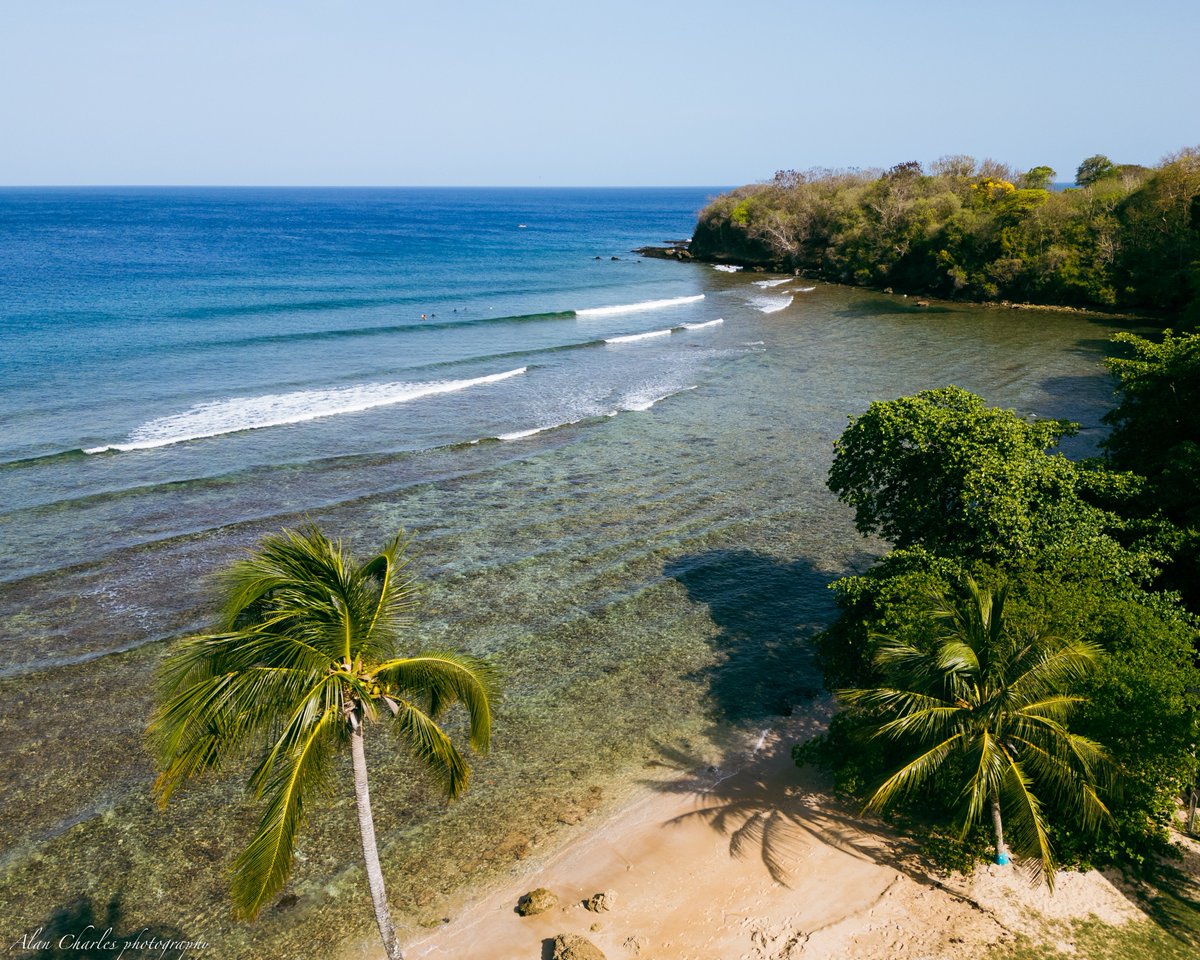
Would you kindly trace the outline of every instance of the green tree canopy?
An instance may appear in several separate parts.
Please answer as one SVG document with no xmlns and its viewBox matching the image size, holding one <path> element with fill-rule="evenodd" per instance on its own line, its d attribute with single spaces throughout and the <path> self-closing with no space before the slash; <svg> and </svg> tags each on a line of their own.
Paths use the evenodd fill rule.
<svg viewBox="0 0 1200 960">
<path fill-rule="evenodd" d="M 1053 168 L 1045 165 L 1040 165 L 1030 169 L 1022 175 L 1020 184 L 1023 188 L 1048 190 L 1057 174 Z"/>
<path fill-rule="evenodd" d="M 1073 808 L 1057 791 L 1039 797 L 1048 841 L 1067 862 L 1137 862 L 1166 849 L 1167 829 L 1179 790 L 1195 776 L 1198 709 L 1192 689 L 1200 687 L 1194 656 L 1196 625 L 1173 594 L 1147 592 L 1154 569 L 1162 543 L 1146 536 L 1160 527 L 1132 515 L 1123 519 L 1110 511 L 1128 511 L 1154 482 L 1091 464 L 1080 466 L 1048 452 L 1067 425 L 1026 421 L 1010 411 L 987 408 L 978 397 L 953 387 L 875 404 L 851 423 L 836 445 L 829 486 L 854 508 L 859 531 L 886 535 L 898 546 L 866 573 L 835 582 L 841 615 L 818 639 L 818 652 L 828 688 L 899 689 L 885 646 L 905 646 L 932 656 L 947 640 L 925 597 L 950 595 L 967 579 L 1008 585 L 1002 613 L 1011 636 L 1067 637 L 1106 652 L 1076 693 L 1087 698 L 1074 715 L 1071 731 L 1105 744 L 1123 769 L 1121 794 L 1107 797 L 1114 818 L 1099 835 L 1082 827 Z M 826 736 L 797 751 L 797 761 L 815 760 L 832 769 L 839 787 L 860 795 L 887 771 L 898 771 L 914 758 L 886 738 L 863 739 L 863 731 L 883 721 L 862 708 L 865 702 L 836 715 Z M 948 758 L 942 774 L 910 780 L 890 798 L 936 823 L 958 815 L 962 764 Z M 1127 370 L 1135 380 L 1146 372 L 1136 356 Z M 1170 419 L 1160 430 L 1170 433 L 1177 421 Z"/>
<path fill-rule="evenodd" d="M 1128 333 L 1117 333 L 1113 339 L 1129 347 L 1129 356 L 1109 358 L 1107 365 L 1116 378 L 1119 404 L 1103 418 L 1114 428 L 1104 444 L 1115 466 L 1151 476 L 1161 475 L 1173 461 L 1200 446 L 1200 334 L 1175 334 L 1168 329 L 1158 341 Z"/>
<path fill-rule="evenodd" d="M 1200 151 L 1187 148 L 1155 168 L 1115 164 L 1099 154 L 1083 162 L 1078 173 L 1083 188 L 1049 193 L 1056 172 L 1043 164 L 1020 174 L 997 162 L 964 156 L 944 157 L 924 169 L 914 160 L 880 171 L 782 171 L 766 183 L 746 185 L 713 201 L 699 216 L 690 249 L 694 257 L 802 271 L 837 281 L 968 299 L 998 299 L 1078 305 L 1126 306 L 1174 311 L 1191 304 L 1189 317 L 1200 322 Z"/>
<path fill-rule="evenodd" d="M 981 398 L 953 385 L 890 401 L 872 403 L 865 414 L 854 418 L 835 445 L 835 455 L 828 479 L 829 488 L 855 510 L 855 525 L 862 534 L 878 533 L 900 548 L 919 545 L 941 555 L 998 559 L 1023 555 L 1087 522 L 1093 534 L 1101 519 L 1078 496 L 1076 467 L 1063 457 L 1046 452 L 1076 427 L 1058 420 L 1027 421 L 1011 411 L 987 407 Z"/>
<path fill-rule="evenodd" d="M 1087 158 L 1077 168 L 1075 181 L 1078 186 L 1084 187 L 1089 186 L 1116 171 L 1116 165 L 1106 156 L 1098 154 Z"/>
<path fill-rule="evenodd" d="M 894 551 L 867 572 L 834 583 L 841 615 L 816 641 L 828 688 L 874 688 L 889 683 L 879 651 L 888 642 L 927 651 L 936 649 L 944 637 L 944 624 L 932 615 L 928 597 L 954 595 L 966 578 L 1009 585 L 1003 611 L 1007 629 L 1018 635 L 1073 638 L 1105 652 L 1095 669 L 1076 691 L 1087 698 L 1075 715 L 1070 729 L 1105 745 L 1122 769 L 1120 792 L 1106 799 L 1114 819 L 1099 835 L 1080 828 L 1069 805 L 1060 811 L 1052 797 L 1043 797 L 1050 839 L 1063 863 L 1119 862 L 1135 865 L 1170 848 L 1168 830 L 1180 791 L 1194 782 L 1196 761 L 1191 752 L 1199 733 L 1194 689 L 1200 686 L 1200 672 L 1192 661 L 1196 624 L 1169 595 L 1149 594 L 1100 556 L 1083 552 L 1067 558 L 1057 554 L 1034 555 L 1001 567 L 937 557 L 920 548 Z M 882 771 L 895 771 L 913 757 L 898 744 L 862 738 L 871 728 L 862 712 L 844 711 L 837 716 L 825 738 L 798 752 L 798 759 L 815 761 L 830 769 L 840 789 L 865 798 L 878 786 Z M 963 823 L 957 801 L 959 786 L 938 777 L 911 794 L 905 805 L 926 821 Z M 962 773 L 952 761 L 947 770 Z"/>
<path fill-rule="evenodd" d="M 1172 556 L 1165 582 L 1182 591 L 1194 611 L 1200 609 L 1200 334 L 1176 334 L 1168 330 L 1158 341 L 1123 332 L 1113 338 L 1129 347 L 1129 356 L 1111 358 L 1107 363 L 1117 380 L 1118 405 L 1103 418 L 1113 427 L 1104 444 L 1112 465 L 1141 474 L 1147 479 L 1142 496 L 1135 501 L 1141 517 L 1162 519 L 1170 526 L 1158 528 L 1154 536 Z"/>
</svg>

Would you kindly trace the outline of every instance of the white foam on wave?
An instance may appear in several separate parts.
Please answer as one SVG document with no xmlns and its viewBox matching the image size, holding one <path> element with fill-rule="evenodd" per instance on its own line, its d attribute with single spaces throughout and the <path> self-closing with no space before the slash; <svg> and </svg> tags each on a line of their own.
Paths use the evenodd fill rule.
<svg viewBox="0 0 1200 960">
<path fill-rule="evenodd" d="M 603 307 L 589 308 L 575 311 L 576 317 L 590 317 L 605 316 L 654 310 L 699 301 L 705 298 L 704 294 L 650 301 L 631 304 Z"/>
<path fill-rule="evenodd" d="M 681 323 L 681 328 L 688 330 L 696 330 L 718 325 L 724 323 L 723 318 L 718 318 L 710 321 L 693 323 Z"/>
<path fill-rule="evenodd" d="M 604 339 L 605 344 L 614 344 L 632 342 L 665 336 L 669 336 L 672 332 L 672 328 L 665 329 L 636 334 L 625 335 Z"/>
<path fill-rule="evenodd" d="M 544 432 L 575 424 L 579 422 L 577 419 L 573 419 L 524 430 L 497 435 L 494 439 L 501 441 L 513 441 L 529 437 Z"/>
<path fill-rule="evenodd" d="M 781 279 L 774 279 L 753 281 L 754 285 L 765 288 L 769 288 L 781 285 L 790 282 L 790 278 L 783 278 Z"/>
<path fill-rule="evenodd" d="M 807 287 L 793 288 L 788 292 L 797 293 L 805 293 L 812 292 L 817 288 L 814 286 Z"/>
<path fill-rule="evenodd" d="M 743 270 L 743 266 L 722 264 L 714 264 L 712 269 L 719 271 L 733 273 Z"/>
<path fill-rule="evenodd" d="M 752 298 L 749 303 L 761 312 L 768 314 L 780 311 L 786 308 L 792 304 L 794 298 L 792 296 L 780 297 L 772 297 L 761 296 Z"/>
<path fill-rule="evenodd" d="M 649 393 L 633 393 L 620 401 L 616 410 L 608 416 L 612 416 L 619 412 L 644 412 L 664 400 L 682 393 L 697 389 L 698 385 L 692 385 L 663 394 Z"/>
<path fill-rule="evenodd" d="M 423 397 L 453 392 L 525 374 L 527 367 L 470 379 L 411 383 L 362 384 L 350 387 L 248 397 L 239 397 L 199 404 L 181 414 L 151 420 L 136 429 L 126 442 L 84 450 L 88 454 L 148 449 L 231 433 L 304 422 L 331 416 L 360 412 L 377 407 L 402 403 Z"/>
</svg>

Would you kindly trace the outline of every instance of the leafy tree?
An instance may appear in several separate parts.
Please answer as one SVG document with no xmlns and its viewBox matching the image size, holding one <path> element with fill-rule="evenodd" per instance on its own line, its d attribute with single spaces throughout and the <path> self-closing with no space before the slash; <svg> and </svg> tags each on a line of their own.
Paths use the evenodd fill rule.
<svg viewBox="0 0 1200 960">
<path fill-rule="evenodd" d="M 1114 429 L 1103 443 L 1115 466 L 1155 476 L 1162 474 L 1184 449 L 1200 446 L 1200 334 L 1176 334 L 1167 329 L 1158 341 L 1125 332 L 1116 334 L 1113 339 L 1129 347 L 1129 356 L 1108 359 L 1108 367 L 1117 379 L 1118 406 L 1103 418 Z"/>
<path fill-rule="evenodd" d="M 1170 311 L 1183 310 L 1191 302 L 1200 302 L 1200 231 L 1192 226 L 1192 205 L 1200 194 L 1200 149 L 1183 150 L 1145 177 L 1138 180 L 1139 188 L 1122 197 L 1116 209 L 1121 225 L 1122 244 L 1115 265 L 1115 276 L 1126 302 L 1151 304 Z"/>
<path fill-rule="evenodd" d="M 1056 420 L 1026 421 L 1010 411 L 987 407 L 981 398 L 953 385 L 890 401 L 872 403 L 866 413 L 853 419 L 837 442 L 827 485 L 854 510 L 856 527 L 863 534 L 878 533 L 900 547 L 921 546 L 939 555 L 985 559 L 1015 557 L 1073 531 L 1083 521 L 1094 534 L 1101 518 L 1081 501 L 1076 490 L 1076 467 L 1060 455 L 1045 452 L 1075 426 Z"/>
<path fill-rule="evenodd" d="M 1021 187 L 1028 189 L 1035 189 L 1048 190 L 1058 172 L 1046 165 L 1039 165 L 1025 172 L 1021 178 Z"/>
<path fill-rule="evenodd" d="M 868 809 L 883 809 L 912 792 L 956 760 L 963 837 L 989 813 L 994 831 L 998 864 L 1010 861 L 1003 820 L 1007 810 L 1012 850 L 1035 859 L 1051 886 L 1056 865 L 1040 793 L 1071 802 L 1085 828 L 1095 831 L 1110 813 L 1096 791 L 1111 776 L 1112 766 L 1100 745 L 1067 729 L 1065 721 L 1084 701 L 1079 683 L 1093 671 L 1100 651 L 1084 642 L 1064 642 L 1042 634 L 1011 630 L 1003 615 L 1008 588 L 984 589 L 968 578 L 965 598 L 958 602 L 939 601 L 932 612 L 944 627 L 932 645 L 918 645 L 896 639 L 884 640 L 874 658 L 884 678 L 881 686 L 840 691 L 841 699 L 870 715 L 875 735 L 912 744 L 918 752 L 881 783 L 868 800 Z"/>
<path fill-rule="evenodd" d="M 944 156 L 933 162 L 930 169 L 938 176 L 949 178 L 966 179 L 974 176 L 977 164 L 973 156 L 962 154 Z"/>
<path fill-rule="evenodd" d="M 1118 405 L 1103 418 L 1113 429 L 1104 443 L 1111 463 L 1118 468 L 1132 470 L 1148 478 L 1138 509 L 1143 516 L 1160 515 L 1173 526 L 1162 534 L 1173 557 L 1169 582 L 1182 590 L 1194 609 L 1200 607 L 1200 334 L 1175 334 L 1168 329 L 1158 341 L 1122 332 L 1113 338 L 1129 347 L 1129 355 L 1108 360 L 1109 368 L 1117 379 Z"/>
<path fill-rule="evenodd" d="M 922 165 L 917 161 L 908 161 L 894 165 L 888 170 L 885 176 L 889 179 L 909 179 L 922 176 L 923 172 Z"/>
<path fill-rule="evenodd" d="M 1077 168 L 1075 181 L 1078 186 L 1083 187 L 1090 186 L 1114 172 L 1116 168 L 1115 164 L 1106 156 L 1098 154 L 1087 158 Z"/>
<path fill-rule="evenodd" d="M 286 883 L 292 864 L 295 839 L 314 797 L 334 780 L 337 753 L 349 748 L 363 853 L 378 925 L 388 958 L 402 958 L 386 900 L 369 797 L 364 742 L 367 726 L 386 719 L 419 763 L 454 797 L 467 786 L 469 770 L 461 754 L 436 721 L 447 706 L 460 701 L 468 712 L 470 743 L 479 751 L 489 745 L 491 670 L 478 660 L 445 651 L 397 655 L 397 641 L 415 602 L 415 583 L 405 575 L 404 539 L 397 537 L 374 558 L 356 565 L 340 541 L 331 541 L 314 526 L 267 537 L 253 555 L 232 565 L 221 579 L 226 601 L 218 633 L 188 638 L 167 656 L 163 670 L 161 701 L 149 724 L 149 736 L 163 769 L 155 787 L 163 805 L 181 783 L 252 749 L 261 751 L 248 785 L 266 807 L 255 835 L 236 861 L 232 893 L 239 914 L 252 918 Z"/>
<path fill-rule="evenodd" d="M 980 398 L 953 387 L 875 405 L 852 422 L 836 445 L 829 486 L 855 508 L 859 531 L 888 536 L 898 547 L 867 572 L 835 582 L 841 616 L 817 638 L 818 654 L 829 688 L 898 689 L 886 647 L 906 647 L 932 655 L 945 644 L 945 620 L 930 616 L 925 596 L 944 596 L 967 578 L 1009 584 L 1003 607 L 1005 628 L 1012 637 L 1071 637 L 1106 654 L 1073 692 L 1088 698 L 1075 713 L 1071 731 L 1105 744 L 1123 770 L 1121 793 L 1105 798 L 1112 814 L 1101 833 L 1079 823 L 1077 806 L 1055 791 L 1038 794 L 1048 839 L 1059 859 L 1076 864 L 1112 861 L 1133 865 L 1167 849 L 1167 829 L 1179 790 L 1194 779 L 1198 711 L 1188 689 L 1200 686 L 1192 651 L 1197 628 L 1172 595 L 1147 593 L 1156 558 L 1146 547 L 1146 521 L 1119 519 L 1112 511 L 1128 511 L 1148 486 L 1137 474 L 1112 472 L 1095 462 L 1080 466 L 1046 452 L 1066 424 L 1025 422 L 1010 411 L 985 408 Z M 913 759 L 888 738 L 862 736 L 889 721 L 858 704 L 837 714 L 826 735 L 794 751 L 798 762 L 817 762 L 831 770 L 838 787 L 860 796 L 881 770 L 900 770 Z M 923 819 L 940 822 L 957 814 L 964 829 L 973 830 L 955 806 L 966 767 L 957 752 L 930 778 L 903 791 Z"/>
</svg>

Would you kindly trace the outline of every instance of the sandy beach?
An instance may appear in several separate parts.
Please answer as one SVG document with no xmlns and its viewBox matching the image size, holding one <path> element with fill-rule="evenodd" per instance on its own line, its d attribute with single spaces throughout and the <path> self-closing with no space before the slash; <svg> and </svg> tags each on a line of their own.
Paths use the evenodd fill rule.
<svg viewBox="0 0 1200 960">
<path fill-rule="evenodd" d="M 789 747 L 821 726 L 824 717 L 812 715 L 763 733 L 722 762 L 697 774 L 661 776 L 641 798 L 480 901 L 466 905 L 433 933 L 408 934 L 405 956 L 419 960 L 531 960 L 552 955 L 554 937 L 564 933 L 585 936 L 609 958 L 653 957 L 657 960 L 785 960 L 797 957 L 969 957 L 1012 939 L 1018 931 L 1033 936 L 1057 922 L 1094 916 L 1114 925 L 1143 917 L 1128 897 L 1102 873 L 1061 873 L 1053 895 L 1011 868 L 986 867 L 970 878 L 940 875 L 921 866 L 911 846 L 831 796 L 818 773 L 794 767 Z M 520 895 L 542 886 L 557 896 L 558 905 L 540 914 L 523 918 L 515 910 Z M 606 894 L 610 909 L 593 912 L 585 903 L 597 893 Z M 360 958 L 383 956 L 366 942 L 349 956 Z"/>
</svg>

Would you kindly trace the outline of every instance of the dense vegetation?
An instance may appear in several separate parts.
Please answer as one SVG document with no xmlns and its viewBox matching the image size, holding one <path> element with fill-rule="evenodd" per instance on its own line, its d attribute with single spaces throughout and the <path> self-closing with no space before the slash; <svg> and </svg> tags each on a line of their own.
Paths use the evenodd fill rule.
<svg viewBox="0 0 1200 960">
<path fill-rule="evenodd" d="M 1195 585 L 1200 499 L 1196 468 L 1200 447 L 1200 336 L 1168 334 L 1159 342 L 1122 334 L 1132 354 L 1111 361 L 1120 395 L 1105 459 L 1078 464 L 1050 451 L 1072 424 L 1025 419 L 953 386 L 871 405 L 838 440 L 828 485 L 854 510 L 859 531 L 887 536 L 896 548 L 866 573 L 835 583 L 842 615 L 819 640 L 827 686 L 842 692 L 843 707 L 825 736 L 796 750 L 798 762 L 818 762 L 833 771 L 838 787 L 875 805 L 909 814 L 937 839 L 938 849 L 964 863 L 984 854 L 990 841 L 980 815 L 984 795 L 1013 809 L 1024 790 L 1035 796 L 1014 849 L 1052 872 L 1056 863 L 1139 862 L 1164 849 L 1178 798 L 1196 782 L 1198 725 L 1197 619 L 1175 587 Z M 1023 672 L 979 682 L 987 667 L 1040 649 L 1050 658 L 1069 650 L 1095 651 L 1094 664 L 1049 677 L 1032 700 Z M 945 633 L 946 609 L 962 608 L 978 593 L 1003 597 L 1003 622 L 965 646 Z M 1029 736 L 1052 728 L 1064 744 L 1077 737 L 1084 748 L 1053 754 Z M 1004 728 L 992 760 L 966 732 L 997 730 Z M 959 737 L 960 749 L 929 755 L 933 733 Z M 897 662 L 924 672 L 897 679 Z M 902 791 L 888 788 L 907 769 Z M 1112 762 L 1119 773 L 1111 779 L 1101 774 Z"/>
<path fill-rule="evenodd" d="M 1200 612 L 1200 335 L 1176 335 L 1168 329 L 1160 339 L 1151 340 L 1124 332 L 1114 339 L 1128 347 L 1129 355 L 1111 359 L 1108 366 L 1117 379 L 1120 404 L 1105 418 L 1113 429 L 1104 444 L 1110 465 L 1134 472 L 1141 480 L 1117 506 L 1144 526 L 1147 540 L 1154 540 L 1166 559 L 1162 583 L 1181 592 L 1192 611 Z"/>
<path fill-rule="evenodd" d="M 690 250 L 695 257 L 806 272 L 837 281 L 948 297 L 1142 309 L 1179 313 L 1192 325 L 1200 320 L 1200 148 L 1181 151 L 1154 168 L 1114 163 L 1102 156 L 1089 157 L 1078 167 L 1074 189 L 1051 190 L 1056 171 L 1043 165 L 1021 173 L 1001 164 L 960 156 L 942 158 L 927 171 L 917 162 L 902 163 L 885 172 L 781 171 L 769 182 L 742 187 L 717 199 L 701 213 Z"/>
</svg>

